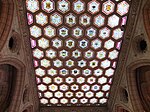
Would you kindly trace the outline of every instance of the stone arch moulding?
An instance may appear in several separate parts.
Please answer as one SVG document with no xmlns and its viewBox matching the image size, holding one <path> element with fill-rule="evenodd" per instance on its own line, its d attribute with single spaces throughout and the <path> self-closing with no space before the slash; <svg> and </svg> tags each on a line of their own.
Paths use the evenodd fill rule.
<svg viewBox="0 0 150 112">
<path fill-rule="evenodd" d="M 147 1 L 143 9 L 143 15 L 145 27 L 149 40 L 150 42 L 150 1 L 148 0 Z"/>
<path fill-rule="evenodd" d="M 114 108 L 115 101 L 118 96 L 117 97 L 117 93 L 119 89 L 118 89 L 120 86 L 120 82 L 123 75 L 124 74 L 120 74 L 123 73 L 126 68 L 126 61 L 128 57 L 129 53 L 129 52 L 131 48 L 132 43 L 131 42 L 133 39 L 135 30 L 137 25 L 138 17 L 138 16 L 140 12 L 141 8 L 140 3 L 141 5 L 143 1 L 141 0 L 132 0 L 132 6 L 131 4 L 128 20 L 126 30 L 124 34 L 124 39 L 122 45 L 121 51 L 119 57 L 119 59 L 116 71 L 114 76 L 114 80 L 118 80 L 119 81 L 114 81 L 112 85 L 110 95 L 111 95 L 110 99 L 108 103 L 108 105 L 111 109 Z M 116 89 L 117 87 L 117 91 Z"/>
<path fill-rule="evenodd" d="M 115 112 L 133 112 L 131 110 L 126 107 L 119 104 L 118 103 L 115 107 Z"/>
<path fill-rule="evenodd" d="M 29 96 L 30 92 L 29 87 L 30 86 L 26 85 L 23 91 L 22 100 L 24 104 L 28 103 L 29 101 Z"/>
<path fill-rule="evenodd" d="M 25 106 L 22 110 L 23 111 L 18 111 L 21 112 L 34 112 L 33 107 L 34 106 L 29 104 Z"/>
<path fill-rule="evenodd" d="M 119 88 L 120 92 L 120 101 L 125 102 L 123 103 L 128 103 L 128 92 L 126 88 L 127 87 L 121 87 Z"/>
<path fill-rule="evenodd" d="M 3 47 L 7 39 L 8 35 L 10 31 L 11 26 L 13 18 L 14 11 L 14 7 L 13 0 L 1 0 L 0 3 L 0 52 L 2 48 Z"/>
<path fill-rule="evenodd" d="M 8 109 L 9 106 L 11 101 L 12 101 L 12 97 L 10 96 L 12 96 L 14 92 L 14 88 L 16 80 L 17 68 L 14 68 L 16 67 L 9 65 L 11 64 L 1 64 L 0 67 L 0 89 L 1 87 L 0 92 L 0 103 L 1 111 L 3 112 L 7 109 Z"/>
<path fill-rule="evenodd" d="M 21 98 L 23 98 L 21 96 L 23 88 L 25 76 L 24 74 L 25 72 L 25 67 L 23 63 L 16 59 L 12 58 L 8 58 L 4 59 L 6 58 L 1 58 L 0 65 L 7 64 L 13 66 L 17 69 L 16 79 L 13 96 L 12 97 L 12 101 L 11 101 L 9 106 L 7 110 L 9 111 L 7 112 L 18 112 L 19 107 L 21 102 Z"/>
<path fill-rule="evenodd" d="M 136 69 L 136 74 L 137 86 L 140 98 L 145 111 L 148 112 L 150 109 L 150 65 L 146 65 L 148 66 L 143 66 Z"/>
<path fill-rule="evenodd" d="M 132 104 L 133 108 L 134 111 L 137 112 L 142 112 L 144 111 L 139 95 L 136 82 L 136 74 L 135 70 L 140 67 L 150 65 L 150 60 L 146 59 L 142 59 L 144 60 L 141 60 L 134 62 L 128 66 L 127 67 L 126 76 L 127 74 L 127 81 L 129 93 L 129 98 Z"/>
</svg>

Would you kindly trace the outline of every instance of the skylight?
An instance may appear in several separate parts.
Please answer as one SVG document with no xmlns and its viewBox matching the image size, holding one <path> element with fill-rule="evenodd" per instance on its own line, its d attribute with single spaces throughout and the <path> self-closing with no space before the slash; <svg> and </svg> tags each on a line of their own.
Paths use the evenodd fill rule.
<svg viewBox="0 0 150 112">
<path fill-rule="evenodd" d="M 99 106 L 108 102 L 110 90 L 112 83 L 112 79 L 115 71 L 122 42 L 129 9 L 129 5 L 132 0 L 26 0 L 27 17 L 30 33 L 31 46 L 33 54 L 33 59 L 37 84 L 38 92 L 39 97 L 41 105 L 50 106 Z"/>
</svg>

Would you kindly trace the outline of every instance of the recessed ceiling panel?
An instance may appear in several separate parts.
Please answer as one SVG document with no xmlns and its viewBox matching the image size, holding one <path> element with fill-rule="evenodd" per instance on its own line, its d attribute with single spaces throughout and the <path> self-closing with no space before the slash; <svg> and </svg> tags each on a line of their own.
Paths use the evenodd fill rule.
<svg viewBox="0 0 150 112">
<path fill-rule="evenodd" d="M 26 0 L 27 16 L 30 34 L 31 47 L 33 54 L 33 61 L 35 70 L 35 74 L 37 83 L 38 93 L 41 104 L 47 106 L 100 106 L 101 104 L 105 104 L 108 100 L 113 77 L 115 71 L 122 42 L 128 15 L 129 7 L 131 0 Z"/>
</svg>

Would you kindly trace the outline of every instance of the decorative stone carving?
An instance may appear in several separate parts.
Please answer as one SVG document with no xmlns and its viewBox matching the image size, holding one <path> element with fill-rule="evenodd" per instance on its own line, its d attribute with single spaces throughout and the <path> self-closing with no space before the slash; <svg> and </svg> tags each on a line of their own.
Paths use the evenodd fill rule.
<svg viewBox="0 0 150 112">
<path fill-rule="evenodd" d="M 32 104 L 31 106 L 29 106 L 22 111 L 23 112 L 34 112 Z"/>
<path fill-rule="evenodd" d="M 129 95 L 128 97 L 128 90 L 127 92 L 126 88 L 120 87 L 120 101 L 125 102 L 123 103 L 128 103 L 128 102 L 129 98 L 128 100 Z"/>
<path fill-rule="evenodd" d="M 120 56 L 116 72 L 115 71 L 115 75 L 114 80 L 118 80 L 116 81 L 114 81 L 111 89 L 111 97 L 110 97 L 108 105 L 110 106 L 110 110 L 113 110 L 111 109 L 115 106 L 113 106 L 115 102 L 115 100 L 117 96 L 117 92 L 119 91 L 116 91 L 120 89 L 118 89 L 119 87 L 120 81 L 122 77 L 123 74 L 122 74 L 125 69 L 126 66 L 125 65 L 127 61 L 126 62 L 129 53 L 127 52 L 129 52 L 131 48 L 130 47 L 131 41 L 133 37 L 135 28 L 136 28 L 135 26 L 139 12 L 140 5 L 142 1 L 143 0 L 133 0 L 130 9 L 128 21 L 126 31 L 124 35 L 124 40 L 122 46 L 121 52 L 119 58 Z"/>
<path fill-rule="evenodd" d="M 130 112 L 127 110 L 130 110 L 126 108 L 121 106 L 117 105 L 115 111 L 116 112 Z"/>
<path fill-rule="evenodd" d="M 143 55 L 143 53 L 146 53 L 148 49 L 148 47 L 145 37 L 144 39 L 144 34 L 140 34 L 142 35 L 138 35 L 134 37 L 132 45 L 133 50 L 135 54 L 136 57 L 138 53 L 139 56 L 140 54 Z"/>
<path fill-rule="evenodd" d="M 23 102 L 24 104 L 28 102 L 29 100 L 29 89 L 30 88 L 26 87 L 23 94 Z"/>
<path fill-rule="evenodd" d="M 33 75 L 34 71 L 33 65 L 29 62 L 32 62 L 32 58 L 30 57 L 32 57 L 31 52 L 32 54 L 30 46 L 29 34 L 28 27 L 26 23 L 27 19 L 26 20 L 26 16 L 25 12 L 26 14 L 25 5 L 25 0 L 19 0 L 15 1 L 18 3 L 16 3 L 17 5 L 18 21 L 20 29 L 20 33 L 22 40 L 22 48 L 24 52 L 24 55 L 26 55 L 26 57 L 25 61 L 27 73 L 30 76 L 28 76 L 31 88 L 33 89 L 29 91 L 31 92 L 30 94 L 32 99 L 31 102 L 33 103 L 32 110 L 38 110 L 39 106 L 37 91 L 36 87 L 35 76 Z M 31 112 L 33 111 L 28 111 Z"/>
<path fill-rule="evenodd" d="M 19 33 L 18 33 L 14 31 L 13 31 L 8 43 L 8 48 L 9 46 L 10 51 L 14 53 L 14 52 L 18 52 L 20 50 L 21 44 L 21 39 Z"/>
</svg>

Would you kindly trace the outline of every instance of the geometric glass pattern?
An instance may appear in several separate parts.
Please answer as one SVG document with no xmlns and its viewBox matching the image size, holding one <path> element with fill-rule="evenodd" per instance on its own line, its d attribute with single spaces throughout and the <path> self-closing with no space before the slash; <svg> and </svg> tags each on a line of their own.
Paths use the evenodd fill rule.
<svg viewBox="0 0 150 112">
<path fill-rule="evenodd" d="M 33 54 L 33 61 L 35 70 L 35 74 L 37 83 L 38 93 L 41 105 L 48 106 L 99 106 L 108 102 L 112 81 L 116 68 L 120 51 L 122 40 L 123 42 L 123 35 L 125 31 L 125 26 L 127 22 L 129 7 L 131 3 L 131 0 L 73 0 L 26 0 L 27 18 L 29 27 L 30 35 L 30 41 Z"/>
</svg>

